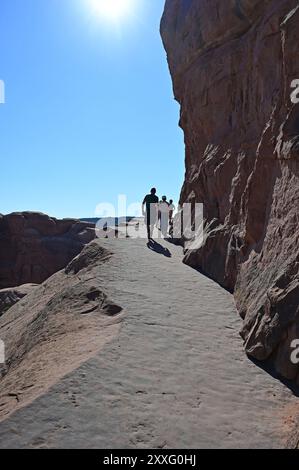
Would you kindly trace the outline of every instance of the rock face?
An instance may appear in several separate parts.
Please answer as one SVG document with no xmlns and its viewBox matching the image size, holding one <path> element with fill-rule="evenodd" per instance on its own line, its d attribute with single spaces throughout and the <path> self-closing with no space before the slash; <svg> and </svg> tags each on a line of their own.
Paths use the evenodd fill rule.
<svg viewBox="0 0 299 470">
<path fill-rule="evenodd" d="M 40 284 L 50 276 L 67 265 L 81 251 L 84 246 L 95 238 L 95 232 L 93 223 L 86 223 L 71 219 L 58 220 L 39 213 L 26 212 L 22 213 L 14 213 L 4 216 L 0 215 L 0 288 L 12 287 L 30 283 Z"/>
<path fill-rule="evenodd" d="M 272 359 L 278 373 L 289 379 L 298 379 L 299 367 L 290 361 L 292 339 L 299 337 L 299 105 L 291 102 L 292 81 L 299 78 L 299 58 L 298 54 L 299 32 L 299 8 L 297 0 L 172 0 L 167 0 L 161 26 L 161 31 L 173 80 L 175 97 L 181 105 L 181 126 L 185 132 L 186 154 L 186 174 L 180 202 L 204 202 L 205 236 L 202 245 L 186 253 L 185 262 L 203 271 L 235 295 L 237 306 L 244 321 L 242 332 L 247 353 L 259 360 Z"/>
<path fill-rule="evenodd" d="M 0 421 L 18 408 L 33 400 L 45 391 L 62 377 L 73 370 L 97 352 L 117 334 L 123 318 L 122 308 L 110 299 L 101 287 L 101 274 L 104 264 L 108 262 L 113 255 L 99 245 L 98 241 L 94 241 L 83 248 L 80 254 L 64 269 L 56 273 L 39 286 L 24 286 L 13 291 L 19 291 L 19 296 L 28 293 L 0 316 L 0 337 L 5 345 L 5 364 L 0 364 Z"/>
</svg>

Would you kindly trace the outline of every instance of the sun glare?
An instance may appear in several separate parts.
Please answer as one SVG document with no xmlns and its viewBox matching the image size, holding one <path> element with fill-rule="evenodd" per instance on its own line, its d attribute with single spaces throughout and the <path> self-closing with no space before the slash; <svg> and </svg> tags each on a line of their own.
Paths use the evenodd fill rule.
<svg viewBox="0 0 299 470">
<path fill-rule="evenodd" d="M 92 8 L 94 9 L 94 13 L 103 19 L 110 21 L 118 21 L 123 19 L 131 14 L 134 7 L 135 0 L 90 0 Z"/>
</svg>

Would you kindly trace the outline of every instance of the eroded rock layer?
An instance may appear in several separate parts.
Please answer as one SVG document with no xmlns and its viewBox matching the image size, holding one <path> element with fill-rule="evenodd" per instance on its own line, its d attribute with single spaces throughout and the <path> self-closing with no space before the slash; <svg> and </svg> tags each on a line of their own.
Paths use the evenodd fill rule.
<svg viewBox="0 0 299 470">
<path fill-rule="evenodd" d="M 0 215 L 0 289 L 8 287 L 14 287 L 24 284 L 33 283 L 40 284 L 53 274 L 66 266 L 75 256 L 79 254 L 84 246 L 95 238 L 95 232 L 93 224 L 71 219 L 58 220 L 41 213 L 25 212 L 21 213 L 14 213 L 4 216 Z"/>
<path fill-rule="evenodd" d="M 77 368 L 84 362 L 92 357 L 117 335 L 123 316 L 122 308 L 111 299 L 102 288 L 100 274 L 104 265 L 109 262 L 113 254 L 99 245 L 98 241 L 93 241 L 82 249 L 81 253 L 70 262 L 65 268 L 56 273 L 40 285 L 29 285 L 0 292 L 0 336 L 5 346 L 5 363 L 0 364 L 0 422 L 13 412 L 31 402 L 44 393 L 61 378 Z"/>
<path fill-rule="evenodd" d="M 180 202 L 196 201 L 204 203 L 205 233 L 203 245 L 186 253 L 185 262 L 200 269 L 227 289 L 234 292 L 238 308 L 244 321 L 242 332 L 247 353 L 259 360 L 273 359 L 278 372 L 285 377 L 298 380 L 299 367 L 290 360 L 292 339 L 299 338 L 299 128 L 299 105 L 291 101 L 292 81 L 299 78 L 299 9 L 298 0 L 167 0 L 161 26 L 161 31 L 173 80 L 175 97 L 181 105 L 181 126 L 185 132 L 186 152 L 186 174 Z"/>
</svg>

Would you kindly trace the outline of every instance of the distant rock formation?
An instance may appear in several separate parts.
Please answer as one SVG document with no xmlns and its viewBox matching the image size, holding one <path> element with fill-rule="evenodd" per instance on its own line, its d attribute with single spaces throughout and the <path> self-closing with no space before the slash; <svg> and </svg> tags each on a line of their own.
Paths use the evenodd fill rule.
<svg viewBox="0 0 299 470">
<path fill-rule="evenodd" d="M 94 224 L 81 222 L 73 219 L 67 219 L 59 220 L 40 213 L 28 212 L 7 214 L 6 216 L 0 215 L 0 289 L 31 283 L 40 284 L 53 274 L 67 265 L 81 251 L 84 246 L 95 238 Z"/>
<path fill-rule="evenodd" d="M 273 359 L 278 373 L 289 379 L 298 379 L 299 367 L 290 361 L 291 341 L 299 335 L 299 105 L 291 101 L 292 81 L 299 78 L 299 8 L 296 0 L 167 0 L 161 24 L 161 31 L 173 80 L 175 97 L 181 105 L 180 124 L 185 133 L 186 151 L 186 174 L 180 202 L 204 202 L 205 232 L 204 242 L 201 247 L 186 253 L 185 262 L 200 269 L 227 289 L 234 292 L 238 308 L 244 321 L 242 332 L 247 353 L 258 360 Z"/>
</svg>

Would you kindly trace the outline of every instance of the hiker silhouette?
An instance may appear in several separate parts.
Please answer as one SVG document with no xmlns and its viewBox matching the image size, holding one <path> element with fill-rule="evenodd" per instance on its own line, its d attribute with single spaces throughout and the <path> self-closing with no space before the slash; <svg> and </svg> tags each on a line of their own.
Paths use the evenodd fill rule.
<svg viewBox="0 0 299 470">
<path fill-rule="evenodd" d="M 163 236 L 163 237 L 167 237 L 168 233 L 169 215 L 169 204 L 167 201 L 167 197 L 163 195 L 162 199 L 159 204 L 159 211 L 160 229 Z"/>
<path fill-rule="evenodd" d="M 147 227 L 147 231 L 148 239 L 151 240 L 153 235 L 153 230 L 156 223 L 157 222 L 158 208 L 159 199 L 156 194 L 156 188 L 152 188 L 150 192 L 150 194 L 147 194 L 144 199 L 142 205 L 142 213 L 145 217 L 145 223 Z"/>
</svg>

